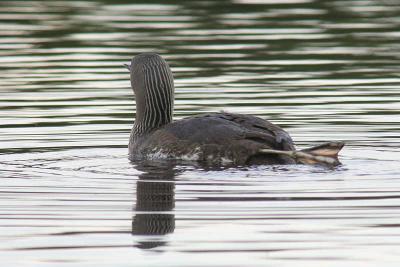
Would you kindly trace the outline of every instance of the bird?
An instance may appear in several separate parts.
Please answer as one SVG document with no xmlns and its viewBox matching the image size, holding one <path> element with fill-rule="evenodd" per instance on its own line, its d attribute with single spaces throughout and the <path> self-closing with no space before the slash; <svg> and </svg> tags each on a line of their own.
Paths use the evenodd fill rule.
<svg viewBox="0 0 400 267">
<path fill-rule="evenodd" d="M 277 125 L 258 117 L 250 115 L 225 112 L 206 113 L 173 121 L 174 97 L 174 81 L 173 74 L 167 61 L 157 53 L 148 52 L 135 55 L 129 64 L 125 64 L 130 73 L 131 86 L 135 95 L 136 107 L 136 118 L 131 130 L 128 148 L 130 160 L 177 160 L 202 163 L 215 166 L 236 166 L 286 164 L 320 164 L 334 166 L 339 165 L 338 154 L 344 145 L 344 142 L 329 142 L 312 148 L 301 150 L 296 150 L 294 142 L 288 133 Z"/>
</svg>

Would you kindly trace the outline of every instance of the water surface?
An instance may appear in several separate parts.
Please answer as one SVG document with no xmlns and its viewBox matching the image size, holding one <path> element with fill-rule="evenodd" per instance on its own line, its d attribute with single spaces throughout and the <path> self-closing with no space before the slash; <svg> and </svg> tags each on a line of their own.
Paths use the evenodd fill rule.
<svg viewBox="0 0 400 267">
<path fill-rule="evenodd" d="M 397 266 L 400 261 L 400 73 L 400 7 L 396 1 L 371 0 L 337 1 L 293 0 L 277 1 L 238 0 L 230 1 L 119 1 L 0 1 L 0 175 L 0 266 L 7 266 L 320 266 Z M 176 81 L 175 120 L 196 114 L 223 110 L 260 116 L 285 127 L 300 149 L 334 139 L 348 143 L 342 153 L 343 166 L 333 170 L 309 166 L 263 166 L 221 170 L 204 170 L 195 167 L 154 162 L 128 162 L 127 143 L 135 112 L 134 97 L 130 88 L 129 75 L 122 65 L 135 54 L 154 50 L 163 55 L 171 65 Z"/>
</svg>

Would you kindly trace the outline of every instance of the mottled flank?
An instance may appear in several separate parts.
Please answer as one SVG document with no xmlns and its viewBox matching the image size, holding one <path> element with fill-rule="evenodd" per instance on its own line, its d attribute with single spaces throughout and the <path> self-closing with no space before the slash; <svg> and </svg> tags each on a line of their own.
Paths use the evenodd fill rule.
<svg viewBox="0 0 400 267">
<path fill-rule="evenodd" d="M 130 150 L 131 159 L 143 158 L 148 159 L 160 158 L 167 159 L 192 160 L 199 161 L 211 164 L 224 165 L 272 164 L 282 164 L 295 163 L 295 161 L 289 157 L 276 155 L 267 155 L 259 153 L 260 149 L 269 148 L 283 150 L 293 150 L 294 146 L 293 142 L 289 135 L 279 127 L 257 117 L 246 115 L 227 113 L 212 113 L 183 119 L 166 125 L 145 135 L 134 138 L 135 142 L 131 143 Z"/>
<path fill-rule="evenodd" d="M 293 142 L 289 135 L 283 130 L 277 126 L 257 117 L 246 115 L 227 113 L 213 113 L 187 118 L 165 125 L 158 129 L 149 132 L 141 136 L 136 136 L 133 130 L 131 137 L 130 153 L 131 159 L 175 159 L 188 161 L 198 161 L 216 165 L 237 165 L 260 164 L 282 164 L 295 163 L 295 161 L 289 157 L 276 155 L 267 155 L 259 153 L 260 149 L 269 148 L 283 150 L 293 150 L 294 146 Z"/>
</svg>

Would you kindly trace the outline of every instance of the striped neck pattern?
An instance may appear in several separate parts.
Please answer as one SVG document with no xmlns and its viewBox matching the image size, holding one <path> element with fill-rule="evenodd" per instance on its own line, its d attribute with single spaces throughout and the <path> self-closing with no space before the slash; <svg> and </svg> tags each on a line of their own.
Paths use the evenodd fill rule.
<svg viewBox="0 0 400 267">
<path fill-rule="evenodd" d="M 132 82 L 136 96 L 136 120 L 132 132 L 136 137 L 152 131 L 172 122 L 174 99 L 174 86 L 172 73 L 167 63 L 162 58 L 157 55 L 157 57 L 151 57 L 142 62 L 138 68 L 133 74 L 132 80 L 139 80 L 134 84 Z"/>
</svg>

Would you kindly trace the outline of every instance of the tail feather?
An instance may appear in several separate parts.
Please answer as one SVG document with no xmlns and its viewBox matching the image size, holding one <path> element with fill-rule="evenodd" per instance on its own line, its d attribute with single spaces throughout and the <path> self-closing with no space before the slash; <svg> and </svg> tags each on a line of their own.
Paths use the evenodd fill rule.
<svg viewBox="0 0 400 267">
<path fill-rule="evenodd" d="M 343 148 L 344 144 L 343 142 L 328 142 L 330 143 L 325 143 L 321 145 L 316 146 L 311 148 L 301 150 L 301 151 L 315 155 L 325 156 L 330 157 L 338 157 L 338 154 L 342 148 Z"/>
<path fill-rule="evenodd" d="M 269 149 L 261 149 L 258 153 L 271 154 L 282 155 L 290 157 L 296 160 L 296 162 L 306 164 L 324 164 L 330 166 L 336 166 L 341 164 L 338 158 L 338 154 L 345 144 L 342 142 L 330 142 L 314 147 L 298 151 L 294 150 L 292 151 L 288 151 Z"/>
<path fill-rule="evenodd" d="M 317 157 L 312 158 L 310 157 L 300 157 L 299 156 L 298 161 L 305 164 L 313 164 L 324 163 L 324 159 L 332 159 L 333 164 L 331 165 L 338 165 L 341 163 L 338 159 L 338 154 L 342 148 L 343 148 L 344 144 L 343 142 L 328 142 L 330 143 L 325 143 L 314 147 L 302 150 L 300 151 L 304 153 L 310 154 Z M 318 160 L 322 159 L 322 161 L 321 162 Z"/>
</svg>

